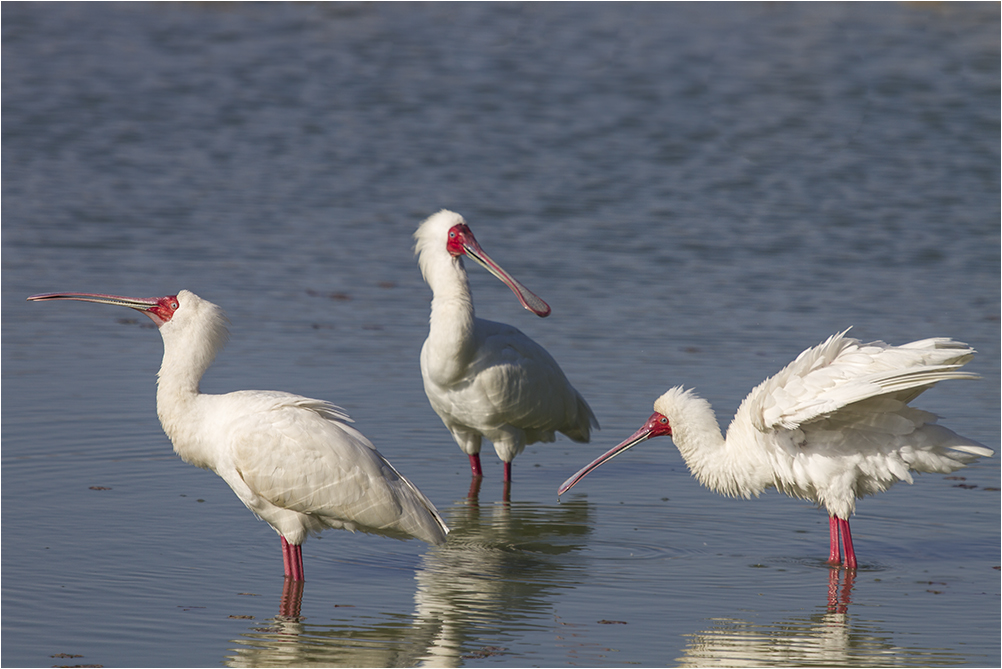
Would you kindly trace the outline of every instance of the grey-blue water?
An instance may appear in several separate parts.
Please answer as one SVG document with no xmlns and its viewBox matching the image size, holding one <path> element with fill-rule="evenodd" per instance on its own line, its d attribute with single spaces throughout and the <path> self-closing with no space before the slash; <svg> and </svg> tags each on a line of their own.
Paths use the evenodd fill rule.
<svg viewBox="0 0 1002 669">
<path fill-rule="evenodd" d="M 915 402 L 961 434 L 1000 448 L 1000 10 L 998 4 L 28 4 L 4 2 L 2 67 L 2 662 L 5 666 L 434 665 L 456 666 L 759 665 L 998 665 L 1000 661 L 1000 456 L 948 476 L 925 475 L 861 503 L 852 523 L 861 566 L 854 578 L 828 568 L 826 513 L 773 492 L 751 501 L 719 497 L 694 481 L 669 439 L 652 441 L 600 469 L 558 502 L 555 489 L 569 474 L 640 427 L 657 396 L 676 383 L 696 387 L 726 423 L 748 391 L 808 347 L 849 326 L 857 338 L 900 343 L 932 336 L 953 336 L 980 351 L 969 367 L 983 380 L 944 383 Z M 203 390 L 280 389 L 333 401 L 350 411 L 359 429 L 437 504 L 455 530 L 444 548 L 335 531 L 307 542 L 300 621 L 278 618 L 283 582 L 278 536 L 249 513 L 218 477 L 177 460 L 157 421 L 153 388 L 163 346 L 152 324 L 130 310 L 80 303 L 27 304 L 27 295 L 49 291 L 97 291 L 139 296 L 174 294 L 183 287 L 223 306 L 231 319 L 232 341 L 203 381 Z M 430 295 L 412 256 L 412 233 L 421 220 L 444 206 L 464 214 L 485 250 L 554 308 L 545 321 L 525 312 L 505 287 L 472 263 L 470 273 L 479 316 L 514 324 L 549 349 L 603 424 L 591 444 L 534 444 L 516 459 L 510 504 L 502 501 L 501 466 L 489 448 L 479 498 L 470 500 L 468 463 L 424 398 L 417 356 L 426 333 Z"/>
</svg>

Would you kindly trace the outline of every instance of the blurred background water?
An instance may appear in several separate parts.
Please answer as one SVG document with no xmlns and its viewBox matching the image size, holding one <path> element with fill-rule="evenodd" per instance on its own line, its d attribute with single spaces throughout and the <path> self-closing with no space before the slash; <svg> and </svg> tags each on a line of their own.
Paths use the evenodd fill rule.
<svg viewBox="0 0 1002 669">
<path fill-rule="evenodd" d="M 852 527 L 862 566 L 853 578 L 827 568 L 826 514 L 773 492 L 753 501 L 724 499 L 698 486 L 669 440 L 654 441 L 596 472 L 559 503 L 554 491 L 568 475 L 639 427 L 657 396 L 673 384 L 696 387 L 726 423 L 746 393 L 804 349 L 851 325 L 857 338 L 895 343 L 946 335 L 974 345 L 980 382 L 946 383 L 916 401 L 958 432 L 999 449 L 1000 12 L 998 3 L 762 4 L 6 3 L 2 4 L 2 420 L 2 663 L 170 666 L 649 665 L 999 665 L 999 456 L 948 476 L 928 475 L 861 503 Z M 330 400 L 348 409 L 362 432 L 439 506 L 455 532 L 444 548 L 336 532 L 306 543 L 302 620 L 278 617 L 283 588 L 278 537 L 244 508 L 219 478 L 178 461 L 157 422 L 153 388 L 162 348 L 153 326 L 132 312 L 84 304 L 29 304 L 24 297 L 49 290 L 165 296 L 183 287 L 221 305 L 231 318 L 232 341 L 203 381 L 202 390 L 279 389 Z M 554 308 L 546 321 L 525 312 L 505 287 L 474 265 L 470 278 L 479 315 L 518 326 L 552 353 L 603 424 L 590 444 L 534 444 L 515 461 L 511 503 L 502 502 L 501 466 L 488 447 L 480 496 L 469 498 L 469 465 L 423 396 L 418 360 L 431 298 L 413 259 L 411 234 L 421 220 L 444 206 L 464 214 L 485 249 Z"/>
</svg>

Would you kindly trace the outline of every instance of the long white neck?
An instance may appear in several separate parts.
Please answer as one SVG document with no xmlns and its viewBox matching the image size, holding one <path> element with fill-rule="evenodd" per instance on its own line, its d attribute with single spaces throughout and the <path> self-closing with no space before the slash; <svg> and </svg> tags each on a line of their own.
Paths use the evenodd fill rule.
<svg viewBox="0 0 1002 669">
<path fill-rule="evenodd" d="M 726 440 L 710 403 L 694 394 L 692 390 L 684 391 L 680 388 L 673 388 L 655 402 L 654 409 L 667 417 L 672 428 L 672 439 L 692 473 L 701 484 L 720 494 L 737 497 L 750 497 L 758 494 L 771 485 L 772 481 L 765 463 L 761 462 L 756 449 L 742 448 L 741 441 L 729 432 Z"/>
<path fill-rule="evenodd" d="M 174 449 L 184 460 L 203 467 L 212 466 L 205 459 L 201 436 L 204 432 L 199 425 L 204 419 L 199 406 L 202 395 L 199 388 L 200 380 L 227 339 L 225 319 L 219 307 L 183 290 L 178 296 L 180 306 L 171 320 L 163 324 L 160 329 L 164 344 L 164 357 L 158 374 L 157 393 L 157 410 L 163 429 L 174 445 Z"/>
<path fill-rule="evenodd" d="M 433 293 L 431 307 L 429 336 L 425 343 L 422 358 L 436 382 L 447 384 L 463 374 L 476 352 L 475 331 L 476 318 L 468 278 L 461 258 L 453 258 L 443 250 L 432 258 L 422 253 L 419 262 L 423 274 Z"/>
</svg>

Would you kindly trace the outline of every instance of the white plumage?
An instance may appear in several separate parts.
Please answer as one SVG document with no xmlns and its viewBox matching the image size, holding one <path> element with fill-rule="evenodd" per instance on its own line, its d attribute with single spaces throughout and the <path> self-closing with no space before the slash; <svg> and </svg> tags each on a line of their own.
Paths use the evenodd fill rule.
<svg viewBox="0 0 1002 669">
<path fill-rule="evenodd" d="M 559 366 L 547 351 L 516 328 L 476 317 L 462 256 L 471 257 L 508 285 L 525 307 L 540 316 L 549 315 L 549 307 L 507 273 L 482 250 L 461 215 L 443 210 L 425 220 L 415 232 L 415 250 L 422 273 L 433 292 L 429 335 L 421 351 L 421 369 L 428 400 L 463 451 L 469 455 L 473 477 L 482 476 L 479 454 L 482 436 L 490 440 L 504 465 L 504 481 L 511 481 L 510 463 L 529 443 L 554 441 L 556 432 L 562 432 L 576 442 L 588 442 L 591 428 L 599 426 L 588 404 L 571 385 Z"/>
<path fill-rule="evenodd" d="M 157 412 L 176 453 L 186 462 L 213 471 L 225 480 L 244 504 L 281 534 L 286 576 L 302 581 L 301 545 L 308 536 L 329 528 L 355 530 L 402 539 L 415 537 L 434 544 L 445 542 L 448 529 L 432 503 L 409 481 L 398 473 L 362 434 L 345 422 L 350 420 L 345 411 L 327 402 L 278 391 L 240 391 L 216 396 L 199 392 L 199 381 L 227 339 L 225 317 L 219 307 L 186 290 L 161 298 L 135 298 L 79 293 L 45 294 L 27 298 L 34 301 L 68 299 L 126 306 L 147 314 L 157 325 L 164 341 L 164 359 L 158 375 Z"/>
<path fill-rule="evenodd" d="M 710 404 L 689 390 L 673 387 L 654 403 L 655 412 L 640 430 L 569 478 L 557 492 L 561 495 L 598 466 L 635 445 L 655 436 L 671 436 L 693 475 L 706 487 L 725 495 L 748 498 L 773 487 L 790 496 L 810 500 L 827 509 L 830 516 L 830 561 L 840 561 L 838 537 L 841 530 L 847 568 L 857 567 L 847 520 L 854 512 L 857 499 L 885 490 L 898 481 L 912 482 L 911 471 L 949 473 L 993 451 L 936 423 L 936 415 L 908 406 L 911 401 L 941 380 L 980 378 L 975 374 L 958 371 L 975 353 L 968 345 L 943 338 L 926 339 L 895 347 L 881 342 L 863 344 L 842 332 L 803 352 L 780 372 L 759 385 L 743 400 L 724 438 Z"/>
</svg>

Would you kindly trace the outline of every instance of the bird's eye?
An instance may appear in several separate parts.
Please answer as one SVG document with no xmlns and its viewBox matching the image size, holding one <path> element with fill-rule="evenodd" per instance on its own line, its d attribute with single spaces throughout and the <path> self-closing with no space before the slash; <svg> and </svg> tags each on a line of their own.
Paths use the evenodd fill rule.
<svg viewBox="0 0 1002 669">
<path fill-rule="evenodd" d="M 456 234 L 455 231 L 450 231 L 449 233 L 449 237 L 451 238 L 455 238 Z"/>
<path fill-rule="evenodd" d="M 176 301 L 171 303 L 171 308 L 175 310 L 178 308 L 178 304 Z"/>
<path fill-rule="evenodd" d="M 668 422 L 666 417 L 663 417 L 658 421 L 662 424 L 667 424 L 667 422 Z"/>
</svg>

